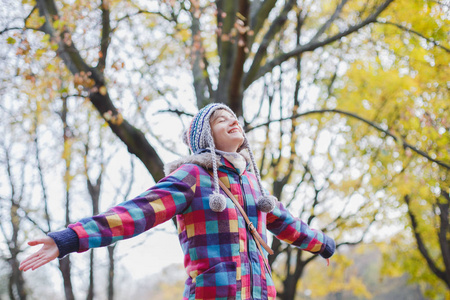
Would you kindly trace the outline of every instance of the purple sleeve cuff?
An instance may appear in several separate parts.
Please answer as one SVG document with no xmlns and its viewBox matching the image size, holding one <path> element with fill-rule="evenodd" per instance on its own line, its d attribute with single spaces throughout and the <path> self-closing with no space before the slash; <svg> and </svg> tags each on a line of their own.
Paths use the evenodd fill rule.
<svg viewBox="0 0 450 300">
<path fill-rule="evenodd" d="M 322 257 L 326 259 L 331 257 L 334 254 L 336 247 L 335 241 L 331 238 L 326 235 L 324 235 L 324 242 L 325 246 L 324 250 L 320 254 Z"/>
<path fill-rule="evenodd" d="M 56 232 L 52 232 L 48 233 L 48 236 L 52 238 L 55 242 L 59 250 L 59 254 L 58 258 L 62 258 L 68 254 L 72 252 L 77 252 L 79 249 L 79 240 L 78 236 L 75 231 L 69 228 Z"/>
</svg>

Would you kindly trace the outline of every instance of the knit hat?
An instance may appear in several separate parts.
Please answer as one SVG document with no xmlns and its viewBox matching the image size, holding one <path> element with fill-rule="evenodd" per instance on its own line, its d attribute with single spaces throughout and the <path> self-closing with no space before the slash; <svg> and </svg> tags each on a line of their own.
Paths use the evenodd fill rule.
<svg viewBox="0 0 450 300">
<path fill-rule="evenodd" d="M 217 169 L 217 158 L 215 152 L 216 147 L 213 139 L 210 124 L 210 118 L 214 111 L 221 109 L 225 110 L 237 119 L 235 114 L 227 105 L 216 103 L 212 103 L 200 109 L 191 122 L 190 126 L 184 136 L 184 140 L 194 154 L 196 154 L 205 149 L 210 150 L 212 161 L 213 170 L 214 190 L 209 199 L 210 208 L 216 212 L 222 212 L 226 207 L 226 199 L 224 195 L 220 194 L 219 187 Z M 244 132 L 242 132 L 244 139 L 243 143 L 238 150 L 247 149 L 250 157 L 252 166 L 256 176 L 258 185 L 262 195 L 257 200 L 257 206 L 260 211 L 268 213 L 274 209 L 277 199 L 273 196 L 267 195 L 261 183 L 261 177 L 257 165 L 246 136 Z"/>
</svg>

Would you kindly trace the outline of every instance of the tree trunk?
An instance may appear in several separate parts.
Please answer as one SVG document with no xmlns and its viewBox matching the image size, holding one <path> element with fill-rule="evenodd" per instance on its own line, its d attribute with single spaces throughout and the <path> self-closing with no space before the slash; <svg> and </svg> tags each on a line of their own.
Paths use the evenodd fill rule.
<svg viewBox="0 0 450 300">
<path fill-rule="evenodd" d="M 74 296 L 73 291 L 71 280 L 71 270 L 70 258 L 67 256 L 59 261 L 59 268 L 62 274 L 63 279 L 63 283 L 66 300 L 75 300 Z M 69 151 L 66 153 L 64 153 L 65 161 L 65 169 L 64 180 L 66 185 L 65 188 L 65 226 L 67 227 L 70 223 L 70 183 L 70 149 L 65 147 L 64 146 L 65 151 Z M 61 119 L 63 123 L 63 140 L 65 145 L 68 142 L 70 129 L 67 123 L 67 116 L 68 110 L 67 103 L 67 99 L 63 99 L 63 105 L 61 113 Z"/>
<path fill-rule="evenodd" d="M 90 254 L 90 265 L 89 280 L 89 284 L 87 298 L 85 299 L 89 300 L 93 300 L 94 298 L 94 249 L 91 249 Z"/>
<path fill-rule="evenodd" d="M 115 272 L 114 274 L 115 268 L 115 264 L 114 253 L 116 245 L 117 244 L 115 244 L 108 247 L 107 246 L 109 258 L 109 263 L 108 282 L 108 300 L 113 300 L 114 298 L 114 278 Z"/>
<path fill-rule="evenodd" d="M 88 177 L 87 180 L 87 185 L 89 193 L 92 203 L 92 211 L 93 215 L 99 214 L 99 202 L 101 189 L 102 177 L 102 173 L 100 173 L 95 184 L 93 184 Z M 94 300 L 94 249 L 91 249 L 90 258 L 89 286 L 88 289 L 87 300 Z M 86 145 L 86 151 L 85 155 L 88 155 L 88 150 L 90 148 Z M 88 173 L 86 168 L 86 174 Z"/>
<path fill-rule="evenodd" d="M 67 300 L 74 300 L 75 298 L 73 293 L 73 289 L 71 281 L 70 266 L 70 260 L 69 256 L 66 256 L 66 257 L 60 260 L 59 261 L 59 268 L 62 274 L 63 278 L 64 291 L 66 299 Z"/>
<path fill-rule="evenodd" d="M 27 295 L 25 287 L 25 282 L 22 274 L 24 274 L 18 269 L 19 263 L 15 254 L 9 261 L 11 268 L 12 272 L 11 275 L 9 279 L 8 289 L 10 297 L 11 300 L 16 299 L 25 300 L 27 299 Z"/>
</svg>

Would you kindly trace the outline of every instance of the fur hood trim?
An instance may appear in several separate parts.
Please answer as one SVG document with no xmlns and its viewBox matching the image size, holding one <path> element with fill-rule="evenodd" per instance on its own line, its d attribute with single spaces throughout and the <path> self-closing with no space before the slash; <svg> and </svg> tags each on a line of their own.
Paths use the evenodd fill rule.
<svg viewBox="0 0 450 300">
<path fill-rule="evenodd" d="M 208 170 L 212 169 L 213 165 L 211 153 L 207 152 L 203 152 L 203 153 L 186 156 L 172 162 L 165 164 L 164 169 L 165 176 L 167 176 L 174 171 L 184 164 L 195 164 L 200 166 Z M 250 162 L 250 159 L 246 151 L 239 152 L 245 159 L 248 166 Z M 217 166 L 218 168 L 220 165 L 220 155 L 216 154 L 216 158 Z"/>
</svg>

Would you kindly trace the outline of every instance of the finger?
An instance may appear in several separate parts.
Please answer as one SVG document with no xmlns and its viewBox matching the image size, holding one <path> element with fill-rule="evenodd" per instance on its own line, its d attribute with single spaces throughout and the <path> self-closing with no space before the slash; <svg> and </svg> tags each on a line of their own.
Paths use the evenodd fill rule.
<svg viewBox="0 0 450 300">
<path fill-rule="evenodd" d="M 40 264 L 41 266 L 42 261 L 45 261 L 45 259 L 41 257 L 39 258 L 34 259 L 36 260 L 30 261 L 25 267 L 24 265 L 23 271 L 25 272 L 31 269 L 31 270 L 35 270 Z"/>
<path fill-rule="evenodd" d="M 19 268 L 21 270 L 25 272 L 27 271 L 35 264 L 35 260 L 31 261 L 29 261 L 29 262 L 25 264 L 21 264 Z"/>
<path fill-rule="evenodd" d="M 39 259 L 40 255 L 39 252 L 36 252 L 28 257 L 22 261 L 19 267 L 20 270 L 21 266 L 23 268 L 32 263 L 36 260 Z"/>
<path fill-rule="evenodd" d="M 29 267 L 36 263 L 40 258 L 40 257 L 35 255 L 32 257 L 30 257 L 25 260 L 20 264 L 19 269 L 25 271 L 29 269 L 31 268 Z"/>
<path fill-rule="evenodd" d="M 38 244 L 43 244 L 45 243 L 45 239 L 36 239 L 38 240 L 33 240 L 28 242 L 28 245 L 33 246 L 40 245 Z"/>
<path fill-rule="evenodd" d="M 35 262 L 35 263 L 32 268 L 32 270 L 35 270 L 40 267 L 50 262 L 52 260 L 45 257 L 44 257 L 42 258 Z"/>
</svg>

